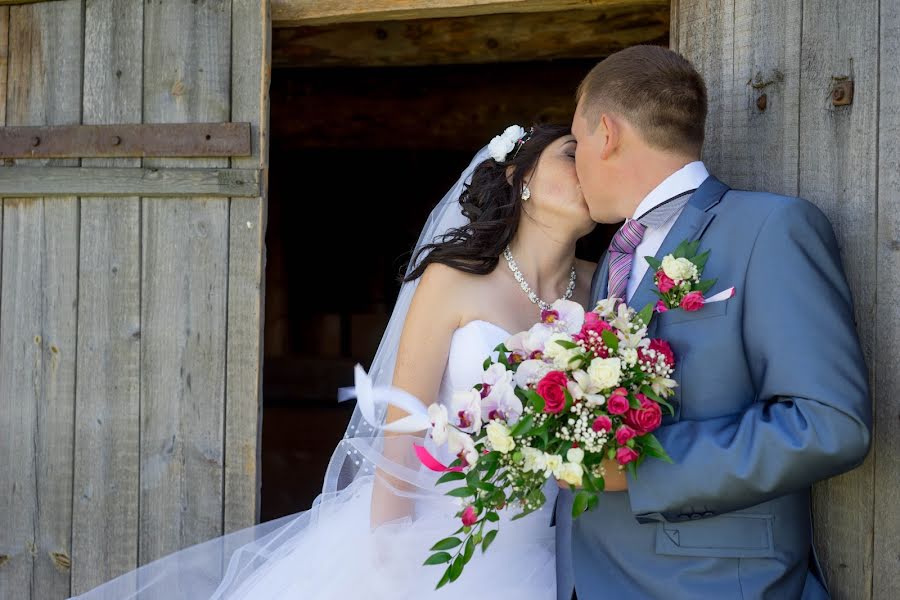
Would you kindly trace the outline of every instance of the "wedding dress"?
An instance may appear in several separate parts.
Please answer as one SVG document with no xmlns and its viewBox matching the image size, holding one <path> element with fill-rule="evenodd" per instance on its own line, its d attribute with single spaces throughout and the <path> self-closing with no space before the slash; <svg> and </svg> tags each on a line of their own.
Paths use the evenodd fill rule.
<svg viewBox="0 0 900 600">
<path fill-rule="evenodd" d="M 557 488 L 552 478 L 545 486 L 546 505 L 523 519 L 511 520 L 521 510 L 513 505 L 499 511 L 498 536 L 486 552 L 476 551 L 459 579 L 434 591 L 446 565 L 422 566 L 434 543 L 453 534 L 460 526 L 458 500 L 445 494 L 457 484 L 434 485 L 440 474 L 423 466 L 416 457 L 413 444 L 422 444 L 445 465 L 454 460 L 446 446 L 436 447 L 431 438 L 418 434 L 386 435 L 386 402 L 363 411 L 359 402 L 355 408 L 344 437 L 334 451 L 323 484 L 323 490 L 309 510 L 260 523 L 172 553 L 111 580 L 69 600 L 322 600 L 435 598 L 552 600 L 556 598 L 555 533 L 550 524 Z M 453 392 L 466 390 L 482 380 L 484 359 L 512 334 L 495 324 L 477 319 L 454 331 L 437 401 L 448 405 Z M 369 373 L 373 385 L 390 393 L 400 335 L 418 280 L 404 283 Z M 432 212 L 416 245 L 416 250 L 465 222 L 458 201 L 476 166 L 491 155 L 485 145 Z M 372 492 L 378 485 L 390 501 L 403 502 L 403 516 L 372 521 Z"/>
</svg>

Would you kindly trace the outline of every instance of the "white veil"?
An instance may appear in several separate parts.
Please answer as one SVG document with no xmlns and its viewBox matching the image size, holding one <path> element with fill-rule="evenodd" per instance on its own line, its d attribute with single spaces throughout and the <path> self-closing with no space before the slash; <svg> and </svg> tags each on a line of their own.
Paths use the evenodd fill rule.
<svg viewBox="0 0 900 600">
<path fill-rule="evenodd" d="M 376 406 L 374 422 L 368 422 L 357 404 L 351 417 L 344 436 L 332 454 L 323 483 L 323 489 L 309 510 L 254 525 L 175 552 L 115 578 L 74 598 L 85 600 L 177 600 L 259 598 L 250 585 L 266 576 L 266 590 L 287 589 L 296 583 L 297 573 L 285 574 L 283 585 L 277 581 L 277 574 L 266 571 L 274 559 L 304 544 L 320 557 L 338 555 L 343 560 L 354 560 L 349 554 L 357 550 L 330 538 L 341 536 L 316 531 L 318 523 L 327 522 L 332 530 L 335 523 L 326 520 L 350 502 L 360 502 L 360 492 L 371 488 L 377 471 L 389 475 L 391 482 L 386 485 L 401 499 L 436 507 L 432 514 L 453 514 L 457 505 L 433 487 L 439 474 L 425 468 L 415 459 L 411 443 L 423 444 L 436 456 L 441 457 L 445 449 L 435 448 L 431 440 L 416 435 L 384 436 L 386 405 Z M 477 166 L 491 156 L 486 145 L 478 152 L 453 186 L 432 211 L 415 246 L 407 273 L 414 269 L 419 249 L 467 222 L 461 211 L 459 199 Z M 375 386 L 390 386 L 401 333 L 418 280 L 402 284 L 397 301 L 368 375 Z M 404 597 L 401 588 L 371 591 Z M 343 388 L 340 395 L 345 400 L 352 395 L 352 389 Z M 342 523 L 360 529 L 369 522 Z M 416 567 L 402 560 L 405 569 Z"/>
</svg>

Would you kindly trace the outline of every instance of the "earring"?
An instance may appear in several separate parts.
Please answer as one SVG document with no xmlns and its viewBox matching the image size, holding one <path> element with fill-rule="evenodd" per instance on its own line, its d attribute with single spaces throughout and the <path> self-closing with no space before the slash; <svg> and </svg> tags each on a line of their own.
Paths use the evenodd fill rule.
<svg viewBox="0 0 900 600">
<path fill-rule="evenodd" d="M 521 195 L 521 198 L 523 202 L 525 202 L 529 200 L 531 196 L 531 192 L 526 183 L 523 188 Z"/>
</svg>

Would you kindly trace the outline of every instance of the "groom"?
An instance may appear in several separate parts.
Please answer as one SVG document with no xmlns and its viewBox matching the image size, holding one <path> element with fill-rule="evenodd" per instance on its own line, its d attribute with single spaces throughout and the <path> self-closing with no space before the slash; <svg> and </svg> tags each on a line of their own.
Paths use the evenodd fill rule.
<svg viewBox="0 0 900 600">
<path fill-rule="evenodd" d="M 655 315 L 650 334 L 669 341 L 677 357 L 675 411 L 655 433 L 675 464 L 647 458 L 634 476 L 617 473 L 615 463 L 607 464 L 607 490 L 596 509 L 571 520 L 572 491 L 562 489 L 557 506 L 558 599 L 571 600 L 574 587 L 580 600 L 664 598 L 678 599 L 829 598 L 812 546 L 810 485 L 860 465 L 870 448 L 871 413 L 866 370 L 854 325 L 852 301 L 833 231 L 824 214 L 802 199 L 732 189 L 708 173 L 700 158 L 707 108 L 705 83 L 689 62 L 678 54 L 662 47 L 638 46 L 614 54 L 596 66 L 581 83 L 573 126 L 578 176 L 595 222 L 624 223 L 594 278 L 592 301 L 611 296 L 623 297 L 637 310 L 654 301 L 654 276 L 643 257 L 669 255 L 683 240 L 699 240 L 700 251 L 711 250 L 703 278 L 719 280 L 709 295 L 734 286 L 736 295 L 693 312 L 677 309 Z"/>
</svg>

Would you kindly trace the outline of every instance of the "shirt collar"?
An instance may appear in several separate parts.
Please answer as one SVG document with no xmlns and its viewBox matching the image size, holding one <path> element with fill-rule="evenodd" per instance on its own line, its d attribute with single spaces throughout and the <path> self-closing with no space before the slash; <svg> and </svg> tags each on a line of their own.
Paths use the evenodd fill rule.
<svg viewBox="0 0 900 600">
<path fill-rule="evenodd" d="M 645 197 L 638 206 L 632 218 L 638 218 L 665 201 L 684 192 L 698 188 L 710 175 L 703 162 L 698 160 L 689 163 L 673 173 L 664 180 Z"/>
</svg>

